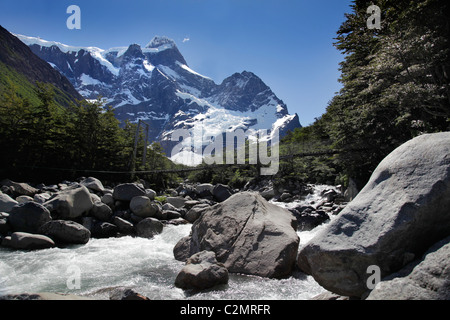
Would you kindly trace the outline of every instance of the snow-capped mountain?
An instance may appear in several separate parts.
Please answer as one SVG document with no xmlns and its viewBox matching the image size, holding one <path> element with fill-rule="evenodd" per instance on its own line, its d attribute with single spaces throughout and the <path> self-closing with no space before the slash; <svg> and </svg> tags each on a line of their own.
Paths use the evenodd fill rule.
<svg viewBox="0 0 450 320">
<path fill-rule="evenodd" d="M 88 99 L 96 99 L 100 96 L 106 99 L 106 104 L 114 107 L 116 116 L 120 121 L 128 120 L 132 122 L 143 120 L 150 124 L 150 140 L 161 142 L 168 152 L 173 145 L 170 141 L 170 133 L 177 129 L 192 129 L 200 125 L 209 136 L 236 130 L 240 128 L 246 130 L 279 129 L 281 137 L 288 131 L 300 126 L 298 115 L 290 115 L 286 106 L 259 77 L 250 72 L 237 73 L 224 80 L 221 84 L 217 84 L 211 79 L 196 72 L 190 68 L 173 40 L 166 37 L 156 37 L 143 48 L 139 45 L 133 44 L 128 47 L 119 47 L 106 50 L 94 47 L 76 47 L 32 37 L 16 35 L 19 39 L 30 47 L 33 52 L 67 77 L 82 96 Z"/>
</svg>

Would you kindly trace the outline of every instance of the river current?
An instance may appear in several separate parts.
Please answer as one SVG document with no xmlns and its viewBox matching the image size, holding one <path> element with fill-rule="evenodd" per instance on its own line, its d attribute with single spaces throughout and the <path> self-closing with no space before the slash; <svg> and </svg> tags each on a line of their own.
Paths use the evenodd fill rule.
<svg viewBox="0 0 450 320">
<path fill-rule="evenodd" d="M 154 300 L 307 300 L 325 291 L 312 277 L 298 272 L 289 278 L 280 280 L 262 278 L 253 276 L 230 274 L 230 279 L 228 284 L 200 293 L 192 293 L 176 288 L 173 282 L 185 263 L 174 260 L 173 247 L 183 237 L 188 235 L 191 229 L 191 225 L 165 226 L 163 233 L 151 239 L 128 237 L 101 239 L 92 239 L 85 245 L 73 246 L 66 248 L 56 248 L 34 251 L 15 251 L 0 247 L 0 295 L 25 293 L 54 292 L 88 296 L 98 300 L 108 299 L 112 289 L 119 287 L 127 287 Z M 290 204 L 279 204 L 285 207 L 302 204 L 308 204 L 319 199 L 320 192 L 327 186 L 317 186 L 314 194 L 309 196 L 303 201 Z M 304 246 L 312 237 L 325 226 L 321 226 L 309 232 L 298 232 L 300 239 L 300 247 Z"/>
</svg>

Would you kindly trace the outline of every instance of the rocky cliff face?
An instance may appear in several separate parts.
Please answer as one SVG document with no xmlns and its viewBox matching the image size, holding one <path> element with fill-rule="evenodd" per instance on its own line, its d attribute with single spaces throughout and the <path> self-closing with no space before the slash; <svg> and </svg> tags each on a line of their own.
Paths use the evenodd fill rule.
<svg viewBox="0 0 450 320">
<path fill-rule="evenodd" d="M 151 125 L 150 139 L 162 142 L 169 139 L 170 133 L 177 129 L 192 129 L 200 124 L 205 132 L 226 132 L 240 128 L 245 130 L 272 129 L 278 128 L 281 135 L 300 126 L 298 115 L 289 115 L 286 106 L 259 77 L 250 72 L 237 73 L 224 80 L 221 84 L 217 84 L 211 79 L 199 74 L 190 68 L 174 42 L 166 37 L 156 37 L 144 47 L 136 44 L 107 50 L 92 47 L 86 48 L 69 46 L 59 43 L 18 35 L 21 40 L 28 45 L 35 54 L 48 62 L 68 78 L 82 96 L 88 99 L 95 99 L 101 96 L 106 99 L 107 104 L 114 106 L 116 116 L 120 121 L 128 120 L 132 122 L 143 120 Z"/>
</svg>

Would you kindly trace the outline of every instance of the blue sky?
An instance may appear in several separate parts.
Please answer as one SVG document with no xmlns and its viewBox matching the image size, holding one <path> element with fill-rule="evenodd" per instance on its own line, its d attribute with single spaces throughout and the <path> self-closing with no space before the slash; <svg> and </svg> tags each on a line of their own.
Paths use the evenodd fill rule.
<svg viewBox="0 0 450 320">
<path fill-rule="evenodd" d="M 156 35 L 167 36 L 175 40 L 179 49 L 192 69 L 220 83 L 235 72 L 250 71 L 259 76 L 287 105 L 290 113 L 298 113 L 302 125 L 308 125 L 324 113 L 328 102 L 340 88 L 339 79 L 339 63 L 344 58 L 333 46 L 334 38 L 339 27 L 344 20 L 344 13 L 350 12 L 350 0 L 170 0 L 8 0 L 0 0 L 0 24 L 11 32 L 64 43 L 76 46 L 96 46 L 104 49 L 136 43 L 144 46 Z M 69 16 L 66 12 L 67 7 L 74 4 L 81 8 L 81 30 L 69 30 L 66 26 L 66 21 Z"/>
</svg>

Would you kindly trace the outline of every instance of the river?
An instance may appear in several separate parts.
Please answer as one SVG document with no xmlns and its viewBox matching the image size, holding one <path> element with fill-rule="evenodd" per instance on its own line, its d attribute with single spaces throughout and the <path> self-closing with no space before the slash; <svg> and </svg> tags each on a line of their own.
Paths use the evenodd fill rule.
<svg viewBox="0 0 450 320">
<path fill-rule="evenodd" d="M 128 287 L 153 300 L 184 300 L 188 299 L 215 300 L 307 300 L 325 291 L 311 277 L 299 272 L 286 279 L 279 280 L 243 275 L 232 274 L 228 284 L 200 293 L 193 294 L 174 287 L 175 278 L 185 263 L 174 260 L 172 250 L 176 243 L 190 232 L 191 225 L 165 226 L 163 233 L 151 239 L 128 237 L 101 239 L 92 239 L 85 245 L 74 246 L 34 251 L 15 251 L 0 247 L 0 295 L 24 293 L 55 292 L 89 296 L 98 300 L 108 299 L 112 290 L 117 287 Z M 298 232 L 301 246 L 305 245 L 323 226 L 321 226 L 309 232 Z M 315 193 L 301 202 L 307 204 L 317 200 L 321 190 L 327 186 L 318 186 Z M 286 207 L 295 204 L 279 204 Z"/>
</svg>

